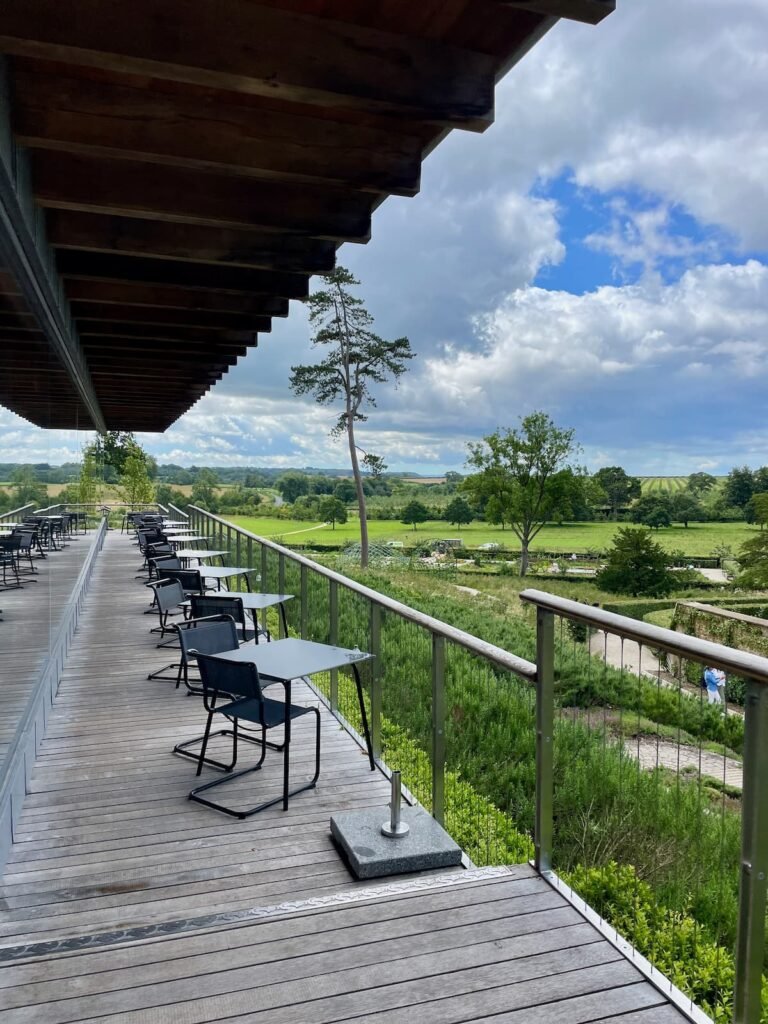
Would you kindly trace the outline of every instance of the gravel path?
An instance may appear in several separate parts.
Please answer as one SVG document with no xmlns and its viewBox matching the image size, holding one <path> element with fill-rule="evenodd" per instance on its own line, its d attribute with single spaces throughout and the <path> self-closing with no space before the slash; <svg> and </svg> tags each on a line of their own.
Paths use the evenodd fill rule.
<svg viewBox="0 0 768 1024">
<path fill-rule="evenodd" d="M 692 768 L 704 775 L 723 781 L 730 786 L 742 788 L 742 766 L 740 762 L 711 752 L 688 746 L 679 746 L 671 741 L 659 740 L 649 737 L 638 737 L 627 741 L 625 745 L 628 752 L 639 760 L 641 767 L 649 770 L 659 766 L 675 771 L 681 771 L 687 767 Z"/>
</svg>

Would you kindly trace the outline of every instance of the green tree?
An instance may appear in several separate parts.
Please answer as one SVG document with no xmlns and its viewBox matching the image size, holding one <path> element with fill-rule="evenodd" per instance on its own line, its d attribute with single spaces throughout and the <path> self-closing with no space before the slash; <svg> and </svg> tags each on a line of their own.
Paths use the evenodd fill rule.
<svg viewBox="0 0 768 1024">
<path fill-rule="evenodd" d="M 705 472 L 697 472 L 689 475 L 687 479 L 687 490 L 696 498 L 697 498 L 709 491 L 716 485 L 717 479 L 713 476 Z"/>
<path fill-rule="evenodd" d="M 357 496 L 357 492 L 355 484 L 349 480 L 341 480 L 335 486 L 333 492 L 333 496 L 342 503 L 346 505 L 354 503 Z"/>
<path fill-rule="evenodd" d="M 725 485 L 725 497 L 728 504 L 739 507 L 743 509 L 747 504 L 755 490 L 755 484 L 753 472 L 746 466 L 741 467 L 734 467 L 728 474 Z"/>
<path fill-rule="evenodd" d="M 618 530 L 611 548 L 608 552 L 606 566 L 597 573 L 596 584 L 602 589 L 612 593 L 622 593 L 640 596 L 664 597 L 673 591 L 676 585 L 675 575 L 667 567 L 668 555 L 660 545 L 654 542 L 650 529 L 626 527 Z"/>
<path fill-rule="evenodd" d="M 762 492 L 753 495 L 745 508 L 745 515 L 746 521 L 750 523 L 759 524 L 762 531 L 768 520 L 768 492 Z"/>
<path fill-rule="evenodd" d="M 740 572 L 736 579 L 736 583 L 740 586 L 751 589 L 768 589 L 768 532 L 762 531 L 744 543 L 739 551 L 738 558 Z"/>
<path fill-rule="evenodd" d="M 704 512 L 699 503 L 691 493 L 685 490 L 676 493 L 671 496 L 670 503 L 672 520 L 676 522 L 682 522 L 686 529 L 690 521 L 699 522 L 704 518 Z"/>
<path fill-rule="evenodd" d="M 671 501 L 667 494 L 648 494 L 642 496 L 631 509 L 631 517 L 633 522 L 656 529 L 671 525 L 673 517 Z"/>
<path fill-rule="evenodd" d="M 457 525 L 459 529 L 464 525 L 471 523 L 474 517 L 474 514 L 470 505 L 464 498 L 457 496 L 448 504 L 444 511 L 443 517 L 448 523 Z"/>
<path fill-rule="evenodd" d="M 470 492 L 487 496 L 486 517 L 491 498 L 495 499 L 496 513 L 505 518 L 520 541 L 521 547 L 520 575 L 524 576 L 528 569 L 530 544 L 554 512 L 562 493 L 554 477 L 579 450 L 574 438 L 574 429 L 559 429 L 546 413 L 536 412 L 522 418 L 520 428 L 497 431 L 485 437 L 481 443 L 469 443 L 468 464 L 479 471 L 464 482 Z"/>
<path fill-rule="evenodd" d="M 344 503 L 336 497 L 330 496 L 321 499 L 319 506 L 319 514 L 321 519 L 325 522 L 330 522 L 334 530 L 337 522 L 342 525 L 347 522 L 347 512 Z"/>
<path fill-rule="evenodd" d="M 429 519 L 429 510 L 424 504 L 416 500 L 413 500 L 407 504 L 403 510 L 401 520 L 405 525 L 411 525 L 416 529 L 418 523 L 423 523 Z"/>
<path fill-rule="evenodd" d="M 83 450 L 83 456 L 77 488 L 77 496 L 76 501 L 82 504 L 94 504 L 98 502 L 101 491 L 101 477 L 96 453 L 93 445 L 88 445 Z"/>
<path fill-rule="evenodd" d="M 320 405 L 342 404 L 342 409 L 333 432 L 337 434 L 346 433 L 359 511 L 361 538 L 361 566 L 368 567 L 368 537 L 366 503 L 355 435 L 355 424 L 367 420 L 365 409 L 376 404 L 370 387 L 393 378 L 396 382 L 405 371 L 407 362 L 413 357 L 409 340 L 404 337 L 386 341 L 372 331 L 373 319 L 361 300 L 353 295 L 349 289 L 359 284 L 350 272 L 339 266 L 324 278 L 328 287 L 311 295 L 308 301 L 314 345 L 327 346 L 327 355 L 317 364 L 292 366 L 290 384 L 296 395 L 311 394 Z"/>
<path fill-rule="evenodd" d="M 289 471 L 281 475 L 276 482 L 276 486 L 284 501 L 293 505 L 297 498 L 309 494 L 310 479 L 305 474 L 293 471 Z"/>
<path fill-rule="evenodd" d="M 190 503 L 196 505 L 214 513 L 219 509 L 216 487 L 219 483 L 217 475 L 212 470 L 205 468 L 197 471 L 191 492 Z"/>
<path fill-rule="evenodd" d="M 13 486 L 13 504 L 18 507 L 34 502 L 39 508 L 47 504 L 47 487 L 39 480 L 36 470 L 30 465 L 22 465 L 13 472 L 11 478 Z"/>
<path fill-rule="evenodd" d="M 632 499 L 641 497 L 641 485 L 639 479 L 629 476 L 622 467 L 614 466 L 601 468 L 594 475 L 595 480 L 605 493 L 611 509 L 611 516 L 613 520 L 617 520 L 619 508 L 627 506 Z"/>
<path fill-rule="evenodd" d="M 138 457 L 145 460 L 149 457 L 136 440 L 134 434 L 128 431 L 108 431 L 103 434 L 98 434 L 92 446 L 93 453 L 98 464 L 111 467 L 118 476 L 123 474 L 126 461 L 128 457 Z"/>
<path fill-rule="evenodd" d="M 121 500 L 132 506 L 141 504 L 150 503 L 155 500 L 155 493 L 154 486 L 148 474 L 146 462 L 140 455 L 132 454 L 126 457 L 123 463 L 123 469 L 120 478 L 120 494 Z"/>
</svg>

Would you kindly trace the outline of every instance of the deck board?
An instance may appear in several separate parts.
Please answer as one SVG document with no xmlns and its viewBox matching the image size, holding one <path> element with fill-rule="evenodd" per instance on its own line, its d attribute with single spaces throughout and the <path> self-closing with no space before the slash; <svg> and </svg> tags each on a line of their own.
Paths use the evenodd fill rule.
<svg viewBox="0 0 768 1024">
<path fill-rule="evenodd" d="M 147 674 L 170 660 L 150 633 L 146 591 L 133 578 L 138 556 L 126 537 L 110 535 L 97 562 L 85 610 L 41 749 L 3 880 L 0 920 L 0 996 L 3 1024 L 156 1024 L 160 1021 L 312 1024 L 345 1020 L 379 1024 L 458 1024 L 467 1020 L 503 1022 L 612 1020 L 624 1024 L 673 1024 L 684 1019 L 631 963 L 529 866 L 435 874 L 362 885 L 351 878 L 330 841 L 327 819 L 340 808 L 387 806 L 389 785 L 332 717 L 323 710 L 323 766 L 317 789 L 293 798 L 286 813 L 274 807 L 243 822 L 186 800 L 196 766 L 169 753 L 174 743 L 202 731 L 201 704 L 165 681 L 147 681 Z M 261 773 L 231 785 L 266 794 L 279 784 L 280 758 L 275 754 Z M 302 751 L 301 721 L 294 735 L 295 776 L 310 772 L 312 757 Z M 316 703 L 314 691 L 303 684 L 294 686 L 294 700 Z"/>
</svg>

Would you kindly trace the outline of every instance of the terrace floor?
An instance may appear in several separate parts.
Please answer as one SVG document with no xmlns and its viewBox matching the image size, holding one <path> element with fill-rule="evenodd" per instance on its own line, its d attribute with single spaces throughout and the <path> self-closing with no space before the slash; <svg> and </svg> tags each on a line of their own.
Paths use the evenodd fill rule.
<svg viewBox="0 0 768 1024">
<path fill-rule="evenodd" d="M 38 759 L 3 880 L 0 919 L 0 1002 L 3 1024 L 204 1022 L 217 1021 L 305 1024 L 347 1020 L 394 1024 L 464 1021 L 527 1022 L 617 1021 L 623 1024 L 669 1024 L 686 1019 L 602 935 L 527 865 L 433 874 L 366 885 L 353 881 L 329 840 L 328 817 L 341 808 L 386 807 L 389 786 L 328 712 L 323 712 L 323 768 L 317 788 L 294 798 L 287 813 L 273 808 L 242 822 L 186 800 L 195 775 L 193 762 L 170 755 L 172 744 L 202 731 L 200 702 L 162 681 L 147 681 L 146 675 L 171 660 L 169 651 L 157 650 L 145 610 L 149 593 L 133 579 L 140 558 L 126 537 L 112 533 L 97 561 L 86 607 Z M 231 787 L 256 785 L 265 795 L 278 784 L 280 758 L 267 758 L 264 771 Z M 301 721 L 294 736 L 296 776 L 310 766 L 301 757 Z M 316 701 L 310 687 L 296 685 L 293 699 Z"/>
</svg>

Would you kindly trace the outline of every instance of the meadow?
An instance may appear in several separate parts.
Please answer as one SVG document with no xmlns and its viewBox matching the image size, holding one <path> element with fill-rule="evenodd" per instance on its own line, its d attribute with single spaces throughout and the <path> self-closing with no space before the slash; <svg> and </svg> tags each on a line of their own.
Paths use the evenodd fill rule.
<svg viewBox="0 0 768 1024">
<path fill-rule="evenodd" d="M 476 548 L 485 543 L 495 543 L 512 552 L 519 551 L 519 543 L 511 531 L 479 522 L 460 528 L 439 520 L 419 524 L 417 528 L 394 521 L 371 520 L 368 525 L 371 542 L 384 543 L 391 540 L 411 546 L 433 539 L 461 538 L 466 547 Z M 288 546 L 301 545 L 335 546 L 359 540 L 359 524 L 356 518 L 334 528 L 317 522 L 242 516 L 226 516 L 234 523 L 258 535 L 274 539 L 283 538 Z M 735 551 L 760 528 L 745 523 L 704 523 L 670 527 L 656 531 L 655 539 L 668 551 L 679 551 L 690 557 L 710 556 L 717 547 L 729 546 Z M 532 544 L 532 551 L 586 554 L 604 552 L 609 548 L 617 529 L 626 524 L 607 522 L 588 522 L 545 526 Z"/>
</svg>

